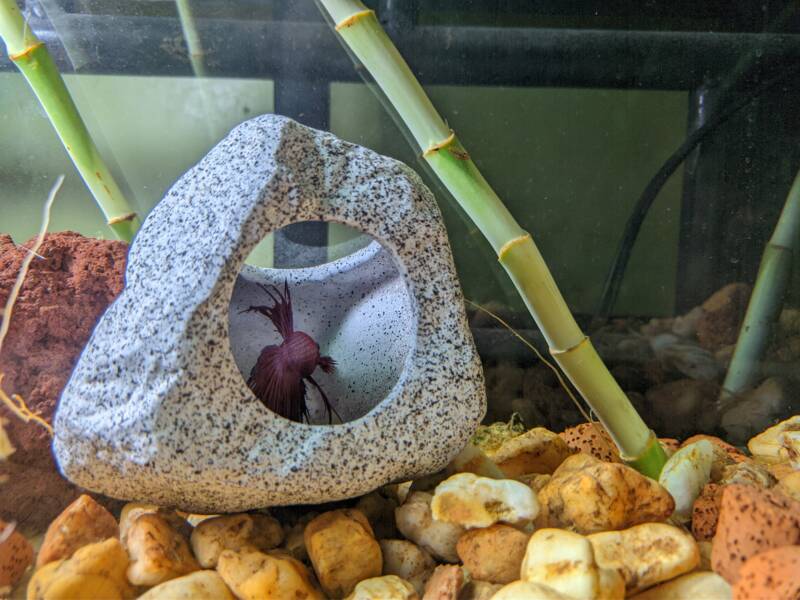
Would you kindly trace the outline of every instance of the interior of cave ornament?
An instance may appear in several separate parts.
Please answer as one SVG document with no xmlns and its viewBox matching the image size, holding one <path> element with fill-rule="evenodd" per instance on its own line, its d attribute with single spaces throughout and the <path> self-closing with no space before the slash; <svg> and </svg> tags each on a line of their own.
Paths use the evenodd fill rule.
<svg viewBox="0 0 800 600">
<path fill-rule="evenodd" d="M 485 412 L 485 390 L 480 362 L 469 329 L 445 228 L 433 196 L 412 170 L 395 160 L 279 116 L 265 115 L 242 123 L 179 180 L 151 212 L 130 249 L 124 291 L 99 322 L 64 391 L 55 417 L 55 454 L 64 476 L 82 487 L 117 498 L 167 505 L 202 513 L 233 512 L 274 505 L 323 502 L 358 496 L 391 481 L 407 480 L 440 469 L 464 446 Z M 336 358 L 336 371 L 314 373 L 342 422 L 330 426 L 317 389 L 308 389 L 308 422 L 293 422 L 265 408 L 245 382 L 265 344 L 281 344 L 279 334 L 263 314 L 245 309 L 264 302 L 264 289 L 291 289 L 294 328 L 312 335 L 322 354 Z M 264 269 L 243 265 L 251 250 L 269 233 L 294 222 L 321 220 L 342 223 L 372 235 L 374 242 L 347 257 L 315 267 L 294 269 Z"/>
</svg>

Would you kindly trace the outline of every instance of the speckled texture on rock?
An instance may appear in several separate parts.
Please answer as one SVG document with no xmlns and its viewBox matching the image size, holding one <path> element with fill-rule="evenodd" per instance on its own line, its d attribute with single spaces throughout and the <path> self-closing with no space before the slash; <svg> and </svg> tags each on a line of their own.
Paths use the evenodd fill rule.
<svg viewBox="0 0 800 600">
<path fill-rule="evenodd" d="M 481 366 L 469 332 L 445 228 L 433 196 L 413 171 L 396 161 L 277 116 L 266 115 L 242 124 L 178 181 L 149 216 L 130 249 L 126 289 L 98 325 L 65 390 L 56 415 L 54 451 L 65 475 L 80 486 L 121 498 L 176 506 L 196 512 L 234 512 L 270 505 L 325 502 L 360 495 L 389 481 L 414 478 L 444 467 L 465 444 L 486 410 Z M 336 427 L 294 423 L 269 412 L 249 391 L 231 349 L 228 313 L 234 286 L 246 256 L 267 233 L 303 220 L 328 220 L 361 229 L 381 242 L 393 258 L 407 288 L 410 315 L 396 336 L 410 341 L 400 376 L 384 398 L 365 415 Z M 291 284 L 314 279 L 336 291 L 339 260 L 317 268 L 280 272 Z M 370 355 L 377 369 L 385 359 L 381 350 Z M 375 303 L 374 311 L 398 309 Z M 341 305 L 353 306 L 342 296 Z"/>
</svg>

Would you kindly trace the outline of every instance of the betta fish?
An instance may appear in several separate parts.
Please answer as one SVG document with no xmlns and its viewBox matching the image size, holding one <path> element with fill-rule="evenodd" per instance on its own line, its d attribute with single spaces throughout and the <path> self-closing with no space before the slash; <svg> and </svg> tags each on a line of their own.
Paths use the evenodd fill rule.
<svg viewBox="0 0 800 600">
<path fill-rule="evenodd" d="M 247 384 L 259 400 L 270 410 L 295 422 L 311 421 L 306 399 L 306 381 L 316 388 L 324 403 L 330 425 L 333 413 L 341 420 L 322 389 L 311 375 L 317 367 L 329 374 L 335 371 L 335 362 L 330 356 L 321 356 L 319 344 L 309 335 L 301 331 L 295 331 L 293 325 L 293 314 L 288 282 L 284 282 L 283 293 L 275 286 L 259 285 L 273 301 L 272 305 L 251 306 L 241 312 L 258 312 L 269 319 L 283 339 L 281 345 L 268 345 L 263 348 L 250 374 Z"/>
</svg>

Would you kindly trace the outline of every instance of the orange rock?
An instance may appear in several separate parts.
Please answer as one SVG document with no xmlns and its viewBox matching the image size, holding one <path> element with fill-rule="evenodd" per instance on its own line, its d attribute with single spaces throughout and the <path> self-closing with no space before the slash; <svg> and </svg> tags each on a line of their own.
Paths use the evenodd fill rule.
<svg viewBox="0 0 800 600">
<path fill-rule="evenodd" d="M 119 529 L 116 519 L 103 507 L 88 495 L 83 494 L 74 501 L 52 522 L 48 528 L 36 561 L 37 569 L 52 561 L 70 558 L 78 549 L 89 544 L 103 541 L 109 538 L 115 538 L 119 536 Z"/>
<path fill-rule="evenodd" d="M 724 487 L 713 483 L 708 483 L 703 489 L 700 495 L 695 501 L 693 506 L 691 526 L 692 532 L 697 541 L 708 541 L 713 538 L 717 528 L 722 494 Z"/>
<path fill-rule="evenodd" d="M 720 513 L 712 548 L 711 567 L 730 583 L 735 584 L 739 577 L 741 567 L 748 559 L 755 555 L 777 547 L 800 544 L 800 503 L 793 500 L 774 490 L 765 490 L 746 485 L 732 484 L 725 487 L 722 495 Z"/>
<path fill-rule="evenodd" d="M 17 531 L 14 524 L 0 520 L 0 595 L 4 594 L 2 588 L 14 586 L 33 562 L 33 548 L 26 538 Z"/>
<path fill-rule="evenodd" d="M 767 599 L 772 600 L 795 600 L 800 597 L 800 550 L 800 546 L 795 545 L 772 549 L 752 557 L 741 567 L 739 579 L 733 588 L 733 600 Z"/>
<path fill-rule="evenodd" d="M 743 453 L 737 448 L 718 437 L 704 434 L 697 434 L 688 438 L 681 443 L 681 447 L 682 447 L 703 439 L 707 440 L 724 450 L 731 461 L 738 463 L 748 460 L 748 456 Z"/>
<path fill-rule="evenodd" d="M 426 584 L 425 591 L 422 600 L 457 600 L 460 592 L 466 583 L 466 578 L 462 566 L 450 565 L 440 565 L 434 570 L 433 574 Z"/>
<path fill-rule="evenodd" d="M 591 455 L 600 460 L 611 462 L 621 462 L 617 447 L 603 426 L 598 422 L 584 423 L 566 429 L 558 434 L 567 444 L 571 448 Z"/>
</svg>

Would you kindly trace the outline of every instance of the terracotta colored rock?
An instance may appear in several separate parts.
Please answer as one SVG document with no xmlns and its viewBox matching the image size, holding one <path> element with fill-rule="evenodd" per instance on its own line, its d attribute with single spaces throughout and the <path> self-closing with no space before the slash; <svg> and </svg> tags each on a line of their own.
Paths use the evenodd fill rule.
<svg viewBox="0 0 800 600">
<path fill-rule="evenodd" d="M 359 510 L 344 509 L 326 512 L 313 519 L 306 527 L 304 533 L 305 545 L 316 574 L 325 593 L 332 598 L 343 598 L 352 592 L 358 582 L 381 575 L 383 562 L 381 549 L 365 516 Z"/>
<path fill-rule="evenodd" d="M 33 562 L 33 548 L 26 538 L 17 530 L 15 524 L 0 521 L 0 596 L 5 595 L 4 588 L 11 588 L 18 582 L 24 573 Z"/>
<path fill-rule="evenodd" d="M 700 495 L 695 501 L 693 505 L 691 527 L 692 533 L 697 541 L 707 541 L 712 539 L 716 531 L 720 508 L 722 495 L 724 487 L 713 483 L 708 483 L 703 489 Z"/>
<path fill-rule="evenodd" d="M 95 324 L 108 305 L 122 290 L 127 246 L 121 242 L 86 238 L 76 233 L 63 232 L 48 235 L 37 253 L 45 258 L 33 261 L 18 298 L 0 357 L 0 371 L 4 374 L 3 387 L 6 392 L 21 395 L 32 410 L 51 420 L 59 396 Z M 0 405 L 0 417 L 7 421 L 6 430 L 16 451 L 8 461 L 0 462 L 0 476 L 7 476 L 0 513 L 3 517 L 33 526 L 46 526 L 79 492 L 59 475 L 50 452 L 50 439 L 45 429 L 34 424 L 22 422 Z M 16 246 L 9 235 L 0 235 L 0 306 L 5 304 L 26 252 L 23 246 Z"/>
<path fill-rule="evenodd" d="M 465 585 L 466 581 L 466 577 L 462 567 L 454 565 L 440 565 L 434 570 L 433 574 L 426 584 L 425 591 L 422 600 L 458 600 L 460 592 Z"/>
<path fill-rule="evenodd" d="M 621 462 L 617 447 L 601 423 L 597 422 L 583 423 L 566 429 L 559 434 L 569 447 L 575 450 L 589 454 L 600 460 L 608 462 Z"/>
<path fill-rule="evenodd" d="M 720 514 L 712 549 L 712 568 L 733 585 L 738 580 L 741 567 L 752 556 L 777 547 L 800 544 L 800 503 L 772 490 L 762 490 L 752 486 L 733 484 L 725 487 L 722 496 Z"/>
<path fill-rule="evenodd" d="M 736 342 L 739 329 L 745 313 L 751 292 L 751 287 L 743 283 L 731 283 L 718 290 L 702 304 L 703 312 L 696 324 L 696 336 L 701 345 L 708 349 L 713 350 Z"/>
<path fill-rule="evenodd" d="M 550 527 L 565 528 L 586 534 L 629 527 L 644 522 L 666 520 L 674 510 L 674 501 L 667 491 L 655 481 L 622 464 L 602 462 L 586 454 L 574 455 L 564 461 L 538 495 L 541 512 L 536 522 L 538 527 Z"/>
<path fill-rule="evenodd" d="M 508 584 L 520 577 L 520 569 L 527 547 L 529 536 L 513 527 L 501 524 L 496 524 L 486 528 L 471 530 L 462 535 L 458 542 L 457 547 L 458 554 L 464 565 L 474 579 L 500 584 Z"/>
<path fill-rule="evenodd" d="M 741 567 L 740 576 L 733 589 L 733 600 L 751 600 L 758 599 L 781 600 L 795 600 L 800 598 L 800 544 L 772 549 L 752 557 Z"/>
<path fill-rule="evenodd" d="M 56 560 L 70 558 L 75 551 L 88 544 L 119 536 L 119 528 L 116 520 L 108 511 L 85 493 L 69 505 L 49 526 L 46 533 L 36 561 L 37 568 Z"/>
</svg>

